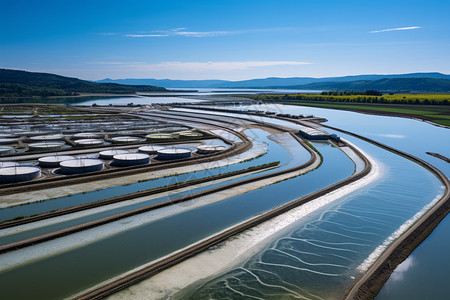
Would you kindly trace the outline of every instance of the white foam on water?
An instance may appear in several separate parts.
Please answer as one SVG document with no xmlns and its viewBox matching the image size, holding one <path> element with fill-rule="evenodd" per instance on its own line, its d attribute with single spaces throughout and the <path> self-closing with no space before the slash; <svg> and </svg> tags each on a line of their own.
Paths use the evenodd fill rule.
<svg viewBox="0 0 450 300">
<path fill-rule="evenodd" d="M 352 192 L 364 187 L 373 182 L 381 176 L 380 167 L 374 160 L 359 149 L 369 160 L 372 164 L 372 169 L 370 173 L 361 179 L 291 210 L 261 224 L 251 228 L 227 240 L 215 247 L 203 252 L 130 287 L 109 297 L 111 299 L 164 299 L 171 298 L 174 294 L 191 285 L 212 276 L 220 274 L 247 259 L 258 252 L 263 247 L 271 242 L 277 233 L 300 219 L 330 203 Z"/>
<path fill-rule="evenodd" d="M 395 231 L 364 260 L 356 269 L 361 272 L 366 272 L 388 247 L 393 242 L 398 238 L 416 222 L 430 209 L 437 203 L 442 196 L 443 192 L 437 196 L 429 203 L 425 206 L 411 218 L 404 223 Z"/>
</svg>

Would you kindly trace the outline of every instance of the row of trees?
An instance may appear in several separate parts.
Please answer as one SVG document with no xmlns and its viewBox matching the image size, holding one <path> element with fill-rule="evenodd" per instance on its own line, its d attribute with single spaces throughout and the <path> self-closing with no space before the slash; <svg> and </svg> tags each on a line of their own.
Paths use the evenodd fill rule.
<svg viewBox="0 0 450 300">
<path fill-rule="evenodd" d="M 325 91 L 320 94 L 323 95 L 342 96 L 349 95 L 366 95 L 377 96 L 381 96 L 383 95 L 380 91 L 376 90 L 368 90 L 364 91 Z"/>
<path fill-rule="evenodd" d="M 290 95 L 284 94 L 286 95 L 262 95 L 250 96 L 248 97 L 256 100 L 269 101 L 294 101 L 303 100 L 307 101 L 328 102 L 338 102 L 361 103 L 370 103 L 393 104 L 420 104 L 443 105 L 448 105 L 450 100 L 444 99 L 422 99 L 407 97 L 409 98 L 394 95 L 393 97 L 389 95 L 384 97 L 373 96 L 355 95 L 339 95 L 335 96 L 325 95 L 314 95 L 302 94 Z"/>
</svg>

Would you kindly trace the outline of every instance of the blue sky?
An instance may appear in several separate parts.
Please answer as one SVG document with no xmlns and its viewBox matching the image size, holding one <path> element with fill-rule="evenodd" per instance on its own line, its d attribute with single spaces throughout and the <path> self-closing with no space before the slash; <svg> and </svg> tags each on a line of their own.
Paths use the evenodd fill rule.
<svg viewBox="0 0 450 300">
<path fill-rule="evenodd" d="M 285 1 L 281 0 L 177 1 L 113 1 L 79 0 L 39 1 L 3 0 L 0 11 L 0 67 L 53 73 L 85 79 L 122 78 L 216 79 L 237 80 L 270 77 L 321 77 L 363 74 L 389 74 L 415 72 L 435 72 L 450 73 L 450 1 L 376 1 L 331 1 L 309 0 Z"/>
</svg>

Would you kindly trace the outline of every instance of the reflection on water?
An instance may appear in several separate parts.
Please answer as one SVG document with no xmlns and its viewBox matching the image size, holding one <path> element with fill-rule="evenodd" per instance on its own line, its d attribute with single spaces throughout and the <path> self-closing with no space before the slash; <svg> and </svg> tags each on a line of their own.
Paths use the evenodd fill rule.
<svg viewBox="0 0 450 300">
<path fill-rule="evenodd" d="M 317 211 L 310 217 L 297 222 L 288 233 L 284 233 L 267 248 L 261 251 L 239 266 L 188 291 L 188 295 L 181 293 L 181 298 L 189 295 L 192 299 L 225 298 L 243 297 L 263 299 L 294 298 L 317 299 L 330 299 L 339 298 L 350 285 L 353 280 L 360 275 L 357 268 L 384 240 L 437 196 L 443 188 L 438 180 L 426 170 L 410 161 L 362 142 L 353 140 L 352 141 L 384 165 L 383 177 L 375 183 L 337 201 L 331 205 Z"/>
<path fill-rule="evenodd" d="M 447 216 L 436 228 L 426 240 L 414 250 L 410 257 L 397 267 L 389 279 L 376 298 L 376 300 L 411 300 L 434 299 L 447 299 L 450 294 L 450 286 L 448 282 L 449 276 L 450 256 L 448 252 L 450 248 L 450 241 L 448 233 L 450 230 L 450 218 Z"/>
</svg>

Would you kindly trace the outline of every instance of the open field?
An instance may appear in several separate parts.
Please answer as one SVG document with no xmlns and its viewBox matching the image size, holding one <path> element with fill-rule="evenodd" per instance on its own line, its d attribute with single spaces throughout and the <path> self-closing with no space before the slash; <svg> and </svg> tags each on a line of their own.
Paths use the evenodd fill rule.
<svg viewBox="0 0 450 300">
<path fill-rule="evenodd" d="M 250 96 L 248 97 L 257 100 L 275 100 L 286 101 L 301 100 L 323 102 L 370 103 L 397 104 L 421 104 L 444 105 L 450 104 L 450 94 L 385 94 L 381 96 L 361 95 L 332 95 L 310 94 L 287 94 L 281 95 L 262 95 Z"/>
<path fill-rule="evenodd" d="M 0 104 L 0 115 L 46 115 L 77 114 L 85 114 L 85 111 L 79 110 L 73 107 L 62 105 L 55 105 L 39 104 L 36 103 L 32 104 Z"/>
</svg>

